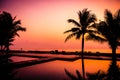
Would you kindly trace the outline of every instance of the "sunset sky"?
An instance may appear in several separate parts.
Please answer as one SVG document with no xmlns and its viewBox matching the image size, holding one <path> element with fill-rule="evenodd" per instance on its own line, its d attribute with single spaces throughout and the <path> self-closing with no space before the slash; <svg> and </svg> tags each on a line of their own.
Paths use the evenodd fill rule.
<svg viewBox="0 0 120 80">
<path fill-rule="evenodd" d="M 67 50 L 76 51 L 81 50 L 81 40 L 76 40 L 73 38 L 67 42 L 65 43 L 64 41 L 67 35 L 68 34 L 63 34 L 63 32 L 69 29 L 74 25 L 67 22 L 68 19 L 74 19 L 78 20 L 78 17 L 77 12 L 85 8 L 88 8 L 88 10 L 91 10 L 91 13 L 95 13 L 97 17 L 98 20 L 104 20 L 104 10 L 107 9 L 111 10 L 111 12 L 115 13 L 119 8 L 120 10 L 120 0 L 2 0 L 0 3 L 0 11 L 6 11 L 12 14 L 13 18 L 15 16 L 17 16 L 17 19 L 20 19 L 22 23 L 22 26 L 27 28 L 27 31 L 25 32 L 20 32 L 21 37 L 19 39 L 17 36 L 13 46 L 11 46 L 11 49 L 19 49 L 23 48 L 23 50 L 55 50 L 57 49 L 61 51 L 64 50 L 69 51 Z M 110 52 L 109 45 L 108 47 L 107 43 L 102 44 L 98 42 L 89 41 L 85 41 L 85 50 L 92 51 L 96 50 L 101 52 Z M 120 46 L 118 49 L 118 52 L 120 52 Z"/>
</svg>

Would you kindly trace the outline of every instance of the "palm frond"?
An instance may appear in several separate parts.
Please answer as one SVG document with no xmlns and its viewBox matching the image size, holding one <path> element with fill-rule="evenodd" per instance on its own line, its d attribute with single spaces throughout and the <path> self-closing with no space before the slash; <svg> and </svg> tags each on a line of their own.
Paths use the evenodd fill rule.
<svg viewBox="0 0 120 80">
<path fill-rule="evenodd" d="M 80 28 L 73 27 L 72 29 L 71 27 L 71 29 L 64 32 L 65 33 L 71 32 L 75 32 L 80 30 Z"/>
<path fill-rule="evenodd" d="M 16 39 L 11 38 L 13 39 L 9 39 L 9 42 L 12 42 Z"/>
<path fill-rule="evenodd" d="M 19 26 L 17 26 L 16 30 L 19 31 L 26 31 L 26 28 Z"/>
<path fill-rule="evenodd" d="M 88 78 L 88 80 L 104 80 L 106 76 L 105 72 L 99 70 L 98 72 L 92 73 L 86 73 L 86 74 Z"/>
<path fill-rule="evenodd" d="M 78 80 L 76 76 L 75 77 L 72 73 L 68 72 L 65 68 L 65 72 L 67 75 L 71 80 Z"/>
<path fill-rule="evenodd" d="M 13 19 L 13 22 L 16 18 L 16 15 Z"/>
<path fill-rule="evenodd" d="M 78 22 L 73 19 L 68 19 L 68 22 L 71 23 L 72 22 L 75 26 L 80 27 L 81 26 Z"/>
<path fill-rule="evenodd" d="M 90 13 L 90 10 L 86 10 L 88 9 L 86 8 L 81 11 L 79 11 L 78 16 L 79 14 L 80 23 L 83 27 L 87 28 L 90 24 L 95 22 L 97 19 L 95 14 Z"/>
<path fill-rule="evenodd" d="M 80 11 L 78 11 L 78 15 L 80 26 L 81 24 L 82 12 Z"/>
<path fill-rule="evenodd" d="M 73 32 L 70 30 L 72 29 L 65 31 L 64 34 L 69 32 Z"/>
<path fill-rule="evenodd" d="M 113 16 L 111 12 L 110 11 L 106 9 L 105 12 L 105 19 L 108 24 L 112 24 L 114 22 L 112 22 L 113 20 Z"/>
<path fill-rule="evenodd" d="M 99 24 L 94 22 L 87 27 L 88 28 L 93 28 L 97 29 L 98 25 Z"/>
<path fill-rule="evenodd" d="M 21 36 L 17 33 L 14 34 L 19 37 Z"/>
<path fill-rule="evenodd" d="M 20 22 L 22 21 L 18 20 L 13 22 L 13 26 L 15 26 L 22 23 Z"/>
<path fill-rule="evenodd" d="M 92 10 L 88 10 L 88 8 L 84 8 L 82 11 L 82 13 L 90 12 Z"/>
<path fill-rule="evenodd" d="M 91 16 L 90 14 L 87 22 L 88 22 L 88 25 L 91 24 L 91 23 L 96 21 L 97 19 L 95 14 L 91 14 Z"/>
<path fill-rule="evenodd" d="M 86 30 L 86 33 L 91 34 L 91 33 L 96 34 L 100 34 L 100 32 L 96 30 Z"/>
<path fill-rule="evenodd" d="M 71 29 L 73 33 L 74 32 L 81 30 L 80 29 L 80 28 L 73 28 Z"/>
<path fill-rule="evenodd" d="M 81 35 L 82 35 L 82 31 L 80 30 L 79 30 L 76 35 L 76 39 L 80 39 Z"/>
<path fill-rule="evenodd" d="M 98 41 L 102 43 L 102 42 L 106 42 L 107 40 L 100 36 L 98 36 L 94 34 L 89 34 L 86 38 L 86 40 L 91 40 Z"/>
<path fill-rule="evenodd" d="M 76 73 L 78 77 L 78 80 L 82 80 L 82 77 L 79 71 L 77 70 L 76 69 Z"/>
<path fill-rule="evenodd" d="M 86 8 L 85 7 L 82 11 L 82 17 L 88 17 L 90 12 L 91 11 Z"/>
<path fill-rule="evenodd" d="M 102 21 L 98 24 L 97 30 L 101 33 L 103 34 L 101 35 L 106 35 L 110 34 L 110 28 L 106 22 Z"/>
<path fill-rule="evenodd" d="M 74 32 L 76 33 L 72 33 L 66 37 L 65 42 L 69 40 L 69 39 L 73 37 L 78 33 Z"/>
<path fill-rule="evenodd" d="M 118 29 L 113 28 L 104 21 L 101 21 L 98 26 L 98 30 L 101 33 L 102 36 L 104 36 L 106 38 L 106 40 L 108 40 L 108 42 L 111 41 L 111 38 L 113 40 L 113 37 L 115 39 L 116 33 L 117 31 L 114 31 Z M 114 41 L 113 41 L 114 42 Z"/>
<path fill-rule="evenodd" d="M 115 13 L 114 18 L 114 24 L 112 28 L 114 28 L 111 30 L 113 30 L 115 35 L 119 37 L 117 38 L 120 38 L 120 9 Z"/>
<path fill-rule="evenodd" d="M 11 14 L 5 11 L 3 11 L 3 15 L 9 20 L 12 21 L 12 18 Z"/>
<path fill-rule="evenodd" d="M 86 10 L 88 9 L 87 8 L 83 9 L 81 13 L 81 17 L 80 21 L 81 25 L 86 27 L 87 21 L 90 15 L 90 11 Z"/>
<path fill-rule="evenodd" d="M 114 16 L 115 18 L 116 19 L 120 21 L 120 8 L 115 14 Z"/>
</svg>

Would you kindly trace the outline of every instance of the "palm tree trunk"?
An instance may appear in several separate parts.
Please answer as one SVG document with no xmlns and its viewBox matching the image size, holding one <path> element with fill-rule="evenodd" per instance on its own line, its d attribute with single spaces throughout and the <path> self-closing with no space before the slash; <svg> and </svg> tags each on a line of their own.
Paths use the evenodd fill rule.
<svg viewBox="0 0 120 80">
<path fill-rule="evenodd" d="M 4 53 L 3 46 L 2 44 L 1 46 L 1 54 L 3 54 Z"/>
<path fill-rule="evenodd" d="M 82 56 L 81 54 L 82 58 L 82 70 L 83 80 L 85 80 L 85 75 L 84 62 L 84 56 L 83 58 L 84 52 L 84 34 L 83 32 L 82 39 Z"/>
<path fill-rule="evenodd" d="M 0 56 L 2 53 L 2 45 L 0 45 Z"/>
<path fill-rule="evenodd" d="M 117 65 L 116 60 L 117 62 L 116 57 L 116 47 L 113 47 L 112 50 L 112 61 L 113 65 Z"/>
<path fill-rule="evenodd" d="M 2 44 L 0 47 L 0 48 L 2 52 Z"/>
<path fill-rule="evenodd" d="M 2 44 L 0 47 L 0 48 L 2 52 Z"/>
<path fill-rule="evenodd" d="M 7 54 L 9 54 L 9 45 L 7 45 L 7 49 L 6 50 Z"/>
</svg>

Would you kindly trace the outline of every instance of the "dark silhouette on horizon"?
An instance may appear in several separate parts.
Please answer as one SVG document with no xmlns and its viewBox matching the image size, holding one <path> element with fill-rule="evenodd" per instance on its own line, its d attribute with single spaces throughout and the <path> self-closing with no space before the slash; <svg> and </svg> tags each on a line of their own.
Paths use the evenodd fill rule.
<svg viewBox="0 0 120 80">
<path fill-rule="evenodd" d="M 9 54 L 10 46 L 11 45 L 13 44 L 13 40 L 14 41 L 16 36 L 20 37 L 21 36 L 17 33 L 20 31 L 26 31 L 26 28 L 22 27 L 21 25 L 21 21 L 19 20 L 14 20 L 16 19 L 16 15 L 15 17 L 11 17 L 13 16 L 9 13 L 4 11 L 0 13 L 0 80 L 21 80 L 19 79 L 15 79 L 14 77 L 16 73 L 17 72 L 13 72 L 13 69 L 9 66 L 9 62 L 10 63 L 14 62 L 10 59 L 11 55 Z"/>
<path fill-rule="evenodd" d="M 116 50 L 119 45 L 120 47 L 120 9 L 113 15 L 110 11 L 106 9 L 105 12 L 104 16 L 105 20 L 103 21 L 98 22 L 100 23 L 95 23 L 94 25 L 97 29 L 98 30 L 98 34 L 94 33 L 96 34 L 88 34 L 90 35 L 86 38 L 89 39 L 90 41 L 90 39 L 101 42 L 108 42 L 109 45 L 112 50 L 112 61 L 115 66 L 116 66 L 117 62 L 116 61 Z"/>
<path fill-rule="evenodd" d="M 67 36 L 65 40 L 65 42 L 71 38 L 75 36 L 77 38 L 75 39 L 80 39 L 81 36 L 82 38 L 82 51 L 81 49 L 82 52 L 82 56 L 81 54 L 82 58 L 82 70 L 83 74 L 82 72 L 83 76 L 83 80 L 84 80 L 85 76 L 84 61 L 83 57 L 84 49 L 84 36 L 87 32 L 88 34 L 91 33 L 96 32 L 96 31 L 92 29 L 95 28 L 91 26 L 93 22 L 94 23 L 96 21 L 96 17 L 95 14 L 90 13 L 90 11 L 86 8 L 84 9 L 83 10 L 78 12 L 78 14 L 79 22 L 78 22 L 73 19 L 68 19 L 69 24 L 70 23 L 72 23 L 76 26 L 72 28 L 71 29 L 64 32 L 64 33 L 73 32 Z"/>
<path fill-rule="evenodd" d="M 85 80 L 120 80 L 120 69 L 117 64 L 116 54 L 116 50 L 119 45 L 120 47 L 120 9 L 116 12 L 117 13 L 113 15 L 110 11 L 106 9 L 105 12 L 105 21 L 100 21 L 99 23 L 95 23 L 91 25 L 95 28 L 96 28 L 97 31 L 94 33 L 89 33 L 89 35 L 85 38 L 88 40 L 93 40 L 101 42 L 108 42 L 109 45 L 112 50 L 112 61 L 108 69 L 107 73 L 106 73 L 99 71 L 96 73 L 87 73 L 85 74 L 89 77 Z M 77 71 L 76 71 L 78 78 L 75 77 L 74 76 L 74 75 L 69 72 L 65 69 L 66 74 L 72 79 L 70 80 L 83 80 L 79 78 L 81 76 L 81 74 Z M 71 28 L 72 33 L 73 32 L 77 31 L 77 29 L 73 31 L 72 30 Z M 69 36 L 71 36 L 70 38 L 74 36 L 76 33 L 72 35 Z M 68 30 L 67 32 L 69 32 Z M 77 74 L 79 73 L 79 75 Z"/>
<path fill-rule="evenodd" d="M 77 77 L 73 75 L 65 69 L 66 74 L 73 80 L 86 80 L 84 75 L 88 76 L 87 80 L 119 80 L 120 78 L 120 69 L 117 64 L 116 51 L 117 47 L 120 46 L 120 10 L 118 10 L 114 16 L 109 10 L 105 10 L 105 21 L 100 21 L 99 23 L 95 23 L 96 19 L 96 17 L 95 15 L 90 13 L 91 12 L 87 10 L 89 9 L 83 9 L 83 10 L 78 12 L 79 22 L 78 22 L 73 19 L 68 19 L 68 22 L 75 24 L 76 27 L 71 28 L 71 29 L 64 32 L 65 33 L 73 32 L 70 35 L 69 34 L 65 40 L 65 42 L 71 38 L 74 37 L 76 37 L 76 39 L 80 39 L 82 36 L 82 48 L 81 57 L 79 56 L 78 58 L 78 56 L 74 58 L 60 58 L 45 59 L 46 57 L 30 56 L 29 55 L 26 57 L 33 57 L 40 58 L 44 58 L 45 60 L 34 60 L 30 62 L 24 61 L 24 64 L 20 64 L 15 67 L 18 68 L 33 65 L 42 63 L 56 60 L 71 61 L 77 60 L 81 58 L 82 60 L 82 77 L 78 70 L 76 70 L 77 76 Z M 14 40 L 16 36 L 21 36 L 17 33 L 20 31 L 26 31 L 26 28 L 22 27 L 21 25 L 21 21 L 19 20 L 14 20 L 16 19 L 16 15 L 14 18 L 10 13 L 3 11 L 0 15 L 0 76 L 0 80 L 17 80 L 13 78 L 15 77 L 16 72 L 13 72 L 13 67 L 11 67 L 17 64 L 13 64 L 11 65 L 9 64 L 14 62 L 9 58 L 14 55 L 9 54 L 10 50 L 10 45 L 12 45 Z M 84 59 L 89 59 L 89 57 L 84 57 L 84 39 L 86 38 L 89 40 L 96 40 L 102 42 L 108 42 L 109 45 L 112 50 L 112 61 L 108 69 L 107 73 L 101 72 L 103 71 L 99 71 L 96 73 L 85 73 L 84 64 Z M 56 49 L 55 51 L 50 53 L 54 54 L 59 54 L 59 51 L 57 50 Z M 84 36 L 87 32 L 88 36 L 86 37 Z M 92 59 L 96 58 L 94 57 L 95 58 L 90 58 Z M 21 55 L 24 56 L 26 55 Z M 64 51 L 63 53 L 65 53 Z M 100 59 L 102 59 L 101 57 Z"/>
<path fill-rule="evenodd" d="M 15 17 L 11 17 L 13 16 L 9 13 L 4 11 L 0 14 L 0 48 L 1 46 L 0 50 L 3 51 L 4 51 L 8 52 L 9 50 L 9 46 L 13 44 L 12 43 L 15 39 L 16 36 L 20 37 L 21 36 L 17 33 L 20 31 L 26 31 L 26 28 L 22 27 L 21 25 L 21 21 L 20 20 L 16 20 L 16 15 Z"/>
</svg>

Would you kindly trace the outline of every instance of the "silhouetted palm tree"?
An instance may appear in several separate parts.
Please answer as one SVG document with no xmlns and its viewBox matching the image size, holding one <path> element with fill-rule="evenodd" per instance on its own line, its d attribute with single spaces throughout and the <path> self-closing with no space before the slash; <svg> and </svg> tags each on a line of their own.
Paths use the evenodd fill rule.
<svg viewBox="0 0 120 80">
<path fill-rule="evenodd" d="M 65 40 L 65 42 L 69 39 L 75 36 L 76 36 L 76 39 L 80 39 L 81 35 L 82 37 L 82 56 L 81 54 L 82 58 L 82 68 L 83 72 L 82 70 L 83 74 L 83 79 L 85 79 L 85 75 L 84 64 L 83 56 L 84 50 L 84 37 L 85 33 L 90 33 L 95 32 L 93 29 L 93 27 L 91 27 L 91 24 L 94 23 L 95 19 L 96 21 L 96 16 L 95 15 L 90 13 L 91 12 L 86 9 L 82 9 L 84 10 L 78 12 L 79 22 L 78 22 L 73 19 L 68 19 L 68 22 L 73 22 L 71 23 L 75 24 L 76 27 L 71 28 L 71 29 L 64 32 L 65 33 L 72 32 L 70 35 L 69 34 Z"/>
<path fill-rule="evenodd" d="M 12 18 L 11 14 L 7 12 L 4 12 L 0 14 L 0 43 L 1 51 L 5 51 L 5 53 L 8 53 L 9 49 L 9 47 L 15 39 L 15 36 L 18 36 L 19 37 L 18 31 L 26 31 L 26 28 L 22 27 L 21 28 L 21 24 L 20 20 L 16 20 L 15 21 L 16 17 Z M 1 74 L 0 79 L 3 80 L 21 80 L 19 79 L 15 79 L 15 76 L 16 72 L 13 72 L 14 70 L 10 68 L 9 63 L 10 63 L 13 61 L 9 58 L 11 57 L 7 54 L 5 55 L 0 55 L 0 76 Z"/>
<path fill-rule="evenodd" d="M 107 41 L 109 45 L 112 50 L 112 61 L 115 66 L 116 64 L 116 52 L 117 46 L 120 46 L 120 9 L 117 11 L 115 15 L 113 15 L 110 11 L 106 9 L 105 12 L 105 18 L 104 16 L 105 20 L 106 21 L 101 21 L 98 23 L 94 25 L 97 27 L 99 34 L 88 34 L 90 35 L 86 38 L 89 39 L 96 40 L 102 42 L 106 42 Z"/>
<path fill-rule="evenodd" d="M 22 27 L 21 24 L 20 20 L 14 20 L 16 19 L 16 15 L 13 19 L 11 15 L 11 14 L 7 12 L 2 12 L 4 13 L 0 14 L 0 42 L 1 50 L 4 50 L 9 51 L 9 46 L 11 45 L 15 38 L 15 36 L 18 36 L 19 37 L 18 31 L 26 31 L 26 28 Z"/>
</svg>

